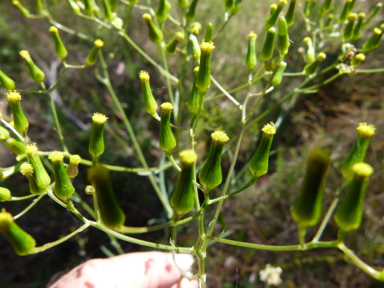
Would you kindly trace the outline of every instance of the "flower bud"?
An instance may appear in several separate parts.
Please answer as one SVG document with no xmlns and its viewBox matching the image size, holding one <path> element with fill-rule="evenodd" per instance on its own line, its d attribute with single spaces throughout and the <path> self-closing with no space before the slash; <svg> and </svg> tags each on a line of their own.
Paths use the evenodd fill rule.
<svg viewBox="0 0 384 288">
<path fill-rule="evenodd" d="M 0 181 L 4 181 L 5 180 L 9 177 L 19 172 L 20 170 L 20 166 L 24 163 L 22 162 L 18 162 L 17 164 L 9 167 L 3 168 L 0 167 Z"/>
<path fill-rule="evenodd" d="M 215 47 L 213 43 L 214 42 L 206 42 L 203 40 L 201 46 L 200 44 L 201 54 L 200 61 L 199 72 L 197 76 L 196 85 L 200 92 L 204 92 L 210 87 L 211 65 L 211 58 L 212 52 Z"/>
<path fill-rule="evenodd" d="M 22 98 L 19 92 L 15 91 L 9 91 L 6 95 L 12 112 L 13 118 L 14 126 L 18 132 L 25 136 L 27 132 L 29 125 L 28 121 L 25 115 L 24 114 L 20 104 L 21 98 Z"/>
<path fill-rule="evenodd" d="M 170 55 L 171 55 L 175 54 L 176 50 L 176 45 L 177 47 L 178 43 L 184 39 L 184 34 L 181 32 L 177 32 L 176 35 L 172 41 L 168 43 L 165 47 L 165 52 Z"/>
<path fill-rule="evenodd" d="M 359 126 L 357 128 L 358 134 L 354 143 L 352 149 L 350 153 L 343 164 L 341 171 L 344 178 L 344 182 L 351 180 L 353 176 L 352 166 L 356 163 L 363 162 L 371 139 L 375 132 L 376 127 L 375 129 L 374 125 L 367 125 L 367 123 L 359 123 Z"/>
<path fill-rule="evenodd" d="M 0 83 L 2 87 L 6 90 L 11 91 L 15 90 L 16 85 L 15 84 L 15 83 L 11 78 L 6 75 L 0 70 Z"/>
<path fill-rule="evenodd" d="M 161 109 L 162 107 L 161 114 L 159 144 L 160 148 L 166 153 L 167 156 L 171 156 L 173 151 L 176 146 L 176 140 L 174 136 L 171 128 L 170 121 L 171 115 L 173 108 L 172 104 L 168 102 L 164 102 L 166 103 L 161 104 Z"/>
<path fill-rule="evenodd" d="M 33 168 L 33 178 L 35 179 L 36 183 L 37 186 L 42 189 L 46 189 L 49 185 L 51 182 L 51 180 L 43 165 L 39 156 L 37 152 L 38 150 L 36 145 L 34 144 L 30 144 L 26 146 L 26 149 L 25 153 L 26 153 L 30 163 L 32 164 Z"/>
<path fill-rule="evenodd" d="M 309 17 L 311 11 L 310 6 L 310 0 L 305 0 L 304 11 L 304 15 L 307 17 Z"/>
<path fill-rule="evenodd" d="M 19 9 L 23 16 L 28 17 L 30 16 L 30 14 L 27 8 L 26 8 L 17 0 L 12 0 L 12 4 L 16 6 Z"/>
<path fill-rule="evenodd" d="M 207 42 L 211 42 L 213 39 L 213 25 L 214 24 L 210 23 L 207 25 L 204 41 Z"/>
<path fill-rule="evenodd" d="M 24 143 L 22 142 L 20 142 L 13 138 L 10 137 L 5 140 L 0 140 L 1 141 L 5 144 L 7 148 L 15 154 L 17 155 L 21 155 L 25 154 L 26 148 Z"/>
<path fill-rule="evenodd" d="M 192 55 L 198 62 L 200 59 L 201 55 L 201 51 L 199 43 L 195 35 L 191 34 L 189 36 L 190 43 L 192 50 Z"/>
<path fill-rule="evenodd" d="M 151 15 L 147 13 L 146 12 L 143 16 L 143 18 L 145 21 L 147 25 L 149 34 L 149 37 L 152 42 L 156 44 L 161 45 L 161 43 L 163 39 L 163 34 L 161 30 L 153 23 Z"/>
<path fill-rule="evenodd" d="M 191 4 L 188 9 L 184 15 L 186 20 L 187 25 L 188 24 L 194 19 L 195 15 L 196 7 L 198 3 L 199 0 L 193 0 Z"/>
<path fill-rule="evenodd" d="M 181 7 L 179 8 L 183 10 L 188 7 L 189 3 L 189 0 L 178 0 L 178 6 Z"/>
<path fill-rule="evenodd" d="M 364 23 L 364 19 L 366 15 L 365 13 L 359 13 L 358 16 L 358 21 L 354 28 L 353 27 L 352 37 L 351 37 L 353 41 L 354 41 L 358 40 L 361 36 L 362 32 L 362 27 Z"/>
<path fill-rule="evenodd" d="M 93 17 L 94 15 L 94 4 L 95 6 L 94 0 L 84 0 L 84 12 L 89 15 Z"/>
<path fill-rule="evenodd" d="M 108 118 L 104 115 L 100 113 L 94 113 L 92 120 L 91 133 L 89 145 L 89 152 L 95 160 L 96 159 L 104 152 L 104 140 L 103 136 L 104 132 L 104 127 L 106 122 Z"/>
<path fill-rule="evenodd" d="M 361 63 L 365 61 L 365 57 L 366 58 L 364 54 L 361 53 L 357 54 L 353 59 L 352 57 L 351 64 L 354 67 L 358 67 Z"/>
<path fill-rule="evenodd" d="M 339 23 L 342 24 L 346 21 L 349 14 L 352 9 L 354 2 L 354 0 L 346 0 L 346 1 L 340 16 L 339 19 Z"/>
<path fill-rule="evenodd" d="M 277 69 L 276 73 L 275 74 L 272 79 L 271 84 L 275 87 L 281 84 L 287 64 L 286 62 L 282 61 Z"/>
<path fill-rule="evenodd" d="M 36 242 L 33 237 L 26 232 L 22 229 L 15 223 L 11 214 L 7 212 L 3 209 L 0 213 L 0 233 L 4 235 L 11 244 L 16 254 L 21 256 L 29 254 L 33 249 L 36 245 Z"/>
<path fill-rule="evenodd" d="M 307 163 L 306 173 L 301 187 L 299 195 L 295 202 L 291 212 L 292 217 L 299 225 L 303 229 L 316 225 L 321 218 L 322 210 L 323 188 L 323 184 L 330 162 L 329 156 L 327 152 L 319 150 L 315 150 L 310 153 Z"/>
<path fill-rule="evenodd" d="M 90 66 L 95 64 L 96 63 L 98 51 L 104 46 L 104 42 L 101 40 L 99 39 L 94 42 L 94 45 L 92 49 L 88 55 L 86 59 L 86 66 Z"/>
<path fill-rule="evenodd" d="M 296 0 L 291 0 L 287 11 L 285 15 L 285 19 L 286 19 L 288 27 L 292 25 L 294 23 L 295 15 Z"/>
<path fill-rule="evenodd" d="M 192 150 L 185 150 L 180 153 L 180 165 L 182 170 L 179 174 L 176 186 L 170 198 L 170 204 L 175 212 L 175 216 L 179 219 L 186 214 L 190 212 L 193 208 L 195 203 L 194 198 L 194 186 L 193 182 L 194 176 L 194 166 L 196 161 L 198 157 L 196 153 Z"/>
<path fill-rule="evenodd" d="M 315 52 L 312 41 L 310 37 L 305 37 L 303 40 L 303 42 L 305 42 L 307 46 L 307 48 L 306 59 L 307 63 L 311 63 L 315 61 Z"/>
<path fill-rule="evenodd" d="M 376 5 L 369 14 L 368 18 L 366 22 L 367 23 L 369 23 L 375 16 L 381 8 L 383 4 L 384 3 L 380 2 L 376 4 Z"/>
<path fill-rule="evenodd" d="M 324 25 L 326 27 L 330 27 L 331 24 L 333 19 L 334 19 L 334 15 L 333 13 L 329 13 L 327 16 L 327 18 Z"/>
<path fill-rule="evenodd" d="M 363 52 L 367 52 L 376 48 L 379 46 L 380 42 L 383 32 L 382 30 L 378 28 L 374 28 L 373 33 L 373 34 L 363 45 Z"/>
<path fill-rule="evenodd" d="M 76 2 L 75 0 L 67 0 L 67 1 L 70 6 L 72 12 L 77 15 L 81 15 L 81 11 L 79 6 Z"/>
<path fill-rule="evenodd" d="M 112 21 L 113 19 L 112 11 L 110 3 L 110 0 L 102 0 L 103 7 L 104 11 L 105 18 L 109 21 Z"/>
<path fill-rule="evenodd" d="M 212 141 L 209 152 L 208 156 L 201 170 L 200 169 L 199 177 L 200 181 L 206 189 L 205 192 L 209 192 L 220 185 L 222 181 L 221 158 L 224 145 L 230 138 L 225 133 L 220 131 L 216 131 L 211 134 Z"/>
<path fill-rule="evenodd" d="M 275 25 L 276 22 L 279 16 L 279 14 L 284 7 L 287 3 L 287 0 L 279 0 L 279 4 L 277 7 L 277 9 L 272 12 L 267 18 L 265 22 L 265 29 L 268 30 Z"/>
<path fill-rule="evenodd" d="M 66 169 L 66 172 L 69 178 L 75 178 L 78 174 L 78 168 L 79 164 L 81 161 L 81 157 L 78 155 L 73 155 L 71 156 L 70 157 L 70 162 Z"/>
<path fill-rule="evenodd" d="M 278 33 L 277 46 L 280 56 L 286 55 L 288 53 L 289 41 L 288 30 L 288 26 L 284 16 L 280 16 L 278 22 Z"/>
<path fill-rule="evenodd" d="M 35 7 L 36 5 L 36 10 L 39 12 L 41 12 L 44 8 L 42 1 L 43 0 L 36 0 L 36 4 Z"/>
<path fill-rule="evenodd" d="M 26 177 L 28 179 L 29 183 L 29 189 L 31 193 L 32 194 L 37 195 L 41 194 L 45 192 L 46 188 L 41 188 L 37 186 L 36 181 L 33 176 L 34 169 L 33 168 L 32 164 L 24 163 L 20 166 L 20 173 Z"/>
<path fill-rule="evenodd" d="M 128 0 L 130 6 L 133 7 L 137 4 L 138 0 Z"/>
<path fill-rule="evenodd" d="M 269 29 L 267 33 L 266 40 L 265 40 L 261 55 L 263 61 L 267 61 L 272 58 L 274 49 L 276 33 L 276 29 L 273 27 Z"/>
<path fill-rule="evenodd" d="M 51 160 L 54 174 L 55 176 L 55 184 L 54 189 L 53 189 L 57 197 L 61 198 L 62 199 L 66 199 L 70 197 L 74 192 L 75 190 L 66 172 L 66 170 L 63 164 L 63 162 L 64 156 L 62 152 L 57 151 L 53 152 L 49 155 L 49 160 Z"/>
<path fill-rule="evenodd" d="M 353 165 L 352 170 L 354 174 L 352 181 L 350 185 L 347 193 L 343 201 L 337 210 L 335 214 L 334 219 L 336 223 L 339 227 L 341 231 L 348 232 L 356 229 L 360 226 L 362 218 L 363 208 L 363 203 L 365 195 L 369 177 L 373 172 L 373 168 L 369 165 L 365 163 L 361 162 Z"/>
<path fill-rule="evenodd" d="M 249 169 L 252 175 L 256 177 L 260 177 L 268 172 L 269 154 L 273 139 L 273 135 L 276 133 L 276 129 L 272 121 L 270 124 L 266 124 L 262 129 L 263 135 L 260 144 L 251 160 L 249 164 Z"/>
<path fill-rule="evenodd" d="M 200 103 L 200 99 L 201 95 L 200 92 L 196 86 L 196 81 L 199 69 L 199 67 L 196 67 L 194 70 L 195 73 L 193 86 L 187 103 L 187 107 L 193 117 L 197 115 Z"/>
<path fill-rule="evenodd" d="M 144 97 L 145 111 L 151 115 L 156 119 L 160 119 L 157 113 L 157 110 L 158 106 L 154 97 L 151 90 L 149 81 L 150 79 L 149 73 L 145 71 L 141 71 L 139 75 L 141 83 L 143 93 Z"/>
<path fill-rule="evenodd" d="M 319 16 L 320 18 L 324 17 L 325 14 L 330 11 L 332 2 L 332 0 L 325 0 L 319 11 Z"/>
<path fill-rule="evenodd" d="M 9 131 L 5 128 L 1 126 L 0 127 L 0 141 L 4 141 L 8 139 L 9 137 L 10 139 L 10 136 Z"/>
<path fill-rule="evenodd" d="M 50 30 L 49 30 L 53 38 L 55 45 L 55 47 L 56 55 L 63 60 L 64 60 L 67 55 L 67 51 L 63 43 L 56 27 L 52 26 L 51 26 Z"/>
<path fill-rule="evenodd" d="M 241 11 L 242 7 L 242 0 L 236 0 L 235 3 L 234 7 L 232 8 L 230 12 L 231 12 L 231 15 L 235 15 L 237 13 Z"/>
<path fill-rule="evenodd" d="M 273 14 L 276 10 L 278 8 L 277 4 L 274 3 L 270 5 L 270 11 L 269 15 Z"/>
<path fill-rule="evenodd" d="M 30 75 L 33 80 L 39 83 L 44 81 L 45 75 L 43 71 L 35 65 L 35 64 L 30 56 L 29 52 L 27 50 L 23 50 L 19 52 L 21 56 L 25 61 L 30 71 Z"/>
<path fill-rule="evenodd" d="M 92 195 L 95 194 L 96 190 L 95 189 L 92 185 L 87 185 L 85 189 L 85 193 L 88 195 Z"/>
<path fill-rule="evenodd" d="M 125 219 L 125 215 L 118 203 L 115 197 L 110 178 L 110 172 L 105 166 L 101 165 L 97 165 L 90 168 L 88 172 L 88 179 L 92 184 L 95 189 L 95 193 L 102 223 L 107 227 L 113 229 L 117 229 L 124 225 Z"/>
<path fill-rule="evenodd" d="M 351 39 L 353 35 L 353 31 L 354 23 L 358 17 L 356 13 L 350 13 L 348 17 L 348 22 L 343 31 L 343 37 L 344 41 L 347 41 Z"/>
<path fill-rule="evenodd" d="M 305 75 L 311 75 L 315 73 L 316 69 L 320 64 L 322 61 L 326 59 L 326 54 L 322 52 L 320 52 L 316 60 L 314 62 L 307 64 L 304 68 Z"/>
<path fill-rule="evenodd" d="M 231 11 L 235 4 L 235 0 L 224 0 L 225 7 L 226 11 Z"/>
<path fill-rule="evenodd" d="M 202 25 L 198 22 L 193 22 L 191 25 L 191 33 L 195 35 L 199 35 L 200 34 L 202 29 Z"/>
<path fill-rule="evenodd" d="M 4 202 L 9 201 L 12 197 L 10 190 L 6 188 L 2 187 L 0 187 L 0 202 Z"/>
<path fill-rule="evenodd" d="M 248 68 L 248 71 L 252 71 L 256 66 L 257 65 L 256 46 L 256 41 L 257 35 L 251 31 L 249 35 L 248 44 L 248 49 L 246 57 L 246 64 Z"/>
<path fill-rule="evenodd" d="M 160 25 L 168 18 L 168 13 L 171 7 L 169 2 L 166 0 L 160 0 L 158 8 L 156 12 L 156 16 Z"/>
</svg>

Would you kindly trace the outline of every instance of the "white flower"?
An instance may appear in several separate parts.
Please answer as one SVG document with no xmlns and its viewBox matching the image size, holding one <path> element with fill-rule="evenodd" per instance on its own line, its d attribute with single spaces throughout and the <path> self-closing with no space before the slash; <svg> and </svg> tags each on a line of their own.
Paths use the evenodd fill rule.
<svg viewBox="0 0 384 288">
<path fill-rule="evenodd" d="M 265 268 L 259 272 L 259 276 L 261 281 L 265 282 L 269 285 L 276 285 L 276 286 L 280 285 L 282 281 L 280 277 L 280 275 L 282 272 L 282 268 L 280 267 L 274 267 L 269 264 L 267 264 Z"/>
</svg>

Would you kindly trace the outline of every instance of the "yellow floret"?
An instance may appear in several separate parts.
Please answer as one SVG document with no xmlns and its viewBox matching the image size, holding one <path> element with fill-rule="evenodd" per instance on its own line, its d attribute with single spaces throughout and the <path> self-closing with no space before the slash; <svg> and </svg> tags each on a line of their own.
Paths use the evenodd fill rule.
<svg viewBox="0 0 384 288">
<path fill-rule="evenodd" d="M 142 16 L 144 20 L 148 22 L 152 21 L 152 18 L 150 14 L 146 13 Z"/>
<path fill-rule="evenodd" d="M 274 123 L 271 122 L 267 124 L 261 129 L 264 133 L 265 134 L 269 136 L 271 136 L 275 134 L 276 134 L 276 129 Z"/>
<path fill-rule="evenodd" d="M 72 155 L 70 158 L 70 162 L 71 164 L 75 164 L 76 165 L 80 163 L 81 159 L 82 158 L 78 155 Z"/>
<path fill-rule="evenodd" d="M 257 38 L 257 34 L 255 34 L 252 30 L 249 34 L 249 38 Z"/>
<path fill-rule="evenodd" d="M 353 21 L 357 19 L 358 17 L 357 13 L 350 13 L 348 17 L 349 20 Z"/>
<path fill-rule="evenodd" d="M 320 54 L 319 52 L 318 59 L 319 60 L 321 61 L 326 59 L 326 54 L 322 52 Z"/>
<path fill-rule="evenodd" d="M 53 33 L 58 33 L 58 29 L 54 26 L 51 26 L 49 30 L 50 33 L 55 34 Z"/>
<path fill-rule="evenodd" d="M 147 71 L 142 71 L 144 70 L 140 71 L 139 76 L 141 81 L 146 82 L 148 82 L 150 79 L 150 77 Z"/>
<path fill-rule="evenodd" d="M 374 171 L 372 167 L 368 164 L 361 162 L 362 163 L 357 163 L 352 166 L 352 171 L 358 176 L 364 177 L 368 177 L 372 175 L 373 171 Z"/>
<path fill-rule="evenodd" d="M 173 109 L 173 105 L 171 103 L 167 102 L 166 102 L 162 104 L 161 105 L 162 111 L 167 112 L 171 112 Z"/>
<path fill-rule="evenodd" d="M 225 144 L 229 139 L 229 138 L 225 132 L 220 131 L 216 131 L 211 134 L 211 136 L 212 140 L 218 144 L 221 145 Z"/>
<path fill-rule="evenodd" d="M 184 39 L 184 34 L 181 32 L 177 32 L 176 35 L 177 39 L 182 40 Z"/>
<path fill-rule="evenodd" d="M 195 75 L 197 75 L 199 71 L 199 66 L 195 67 L 193 71 L 194 71 Z"/>
<path fill-rule="evenodd" d="M 20 56 L 24 59 L 30 58 L 30 56 L 29 51 L 25 50 L 23 50 L 19 52 Z"/>
<path fill-rule="evenodd" d="M 6 95 L 9 102 L 12 103 L 16 103 L 20 101 L 21 101 L 22 98 L 19 92 L 15 91 L 9 91 Z"/>
<path fill-rule="evenodd" d="M 33 173 L 34 171 L 33 167 L 32 165 L 27 163 L 23 163 L 20 168 L 20 173 L 24 175 L 29 175 Z"/>
<path fill-rule="evenodd" d="M 211 53 L 213 49 L 215 49 L 214 43 L 210 41 L 208 42 L 206 42 L 203 40 L 200 46 L 201 50 L 201 52 Z"/>
<path fill-rule="evenodd" d="M 27 155 L 31 155 L 37 152 L 38 150 L 36 144 L 28 144 L 30 145 L 26 145 L 26 153 Z"/>
<path fill-rule="evenodd" d="M 102 48 L 104 46 L 104 42 L 102 40 L 98 39 L 94 42 L 94 46 L 97 48 Z"/>
<path fill-rule="evenodd" d="M 382 32 L 382 30 L 376 27 L 376 29 L 375 27 L 373 31 L 374 33 L 375 34 L 380 35 Z"/>
<path fill-rule="evenodd" d="M 287 0 L 280 0 L 279 3 L 283 5 L 286 5 L 287 4 Z"/>
<path fill-rule="evenodd" d="M 375 131 L 376 128 L 371 124 L 372 125 L 367 125 L 367 123 L 359 123 L 359 125 L 356 129 L 358 130 L 358 133 L 360 136 L 371 137 L 374 135 Z"/>
<path fill-rule="evenodd" d="M 94 123 L 101 124 L 105 124 L 108 118 L 104 115 L 100 113 L 94 113 L 93 118 L 92 116 L 92 120 Z"/>
<path fill-rule="evenodd" d="M 198 157 L 198 156 L 194 150 L 190 149 L 189 150 L 185 150 L 183 151 L 179 154 L 181 162 L 184 164 L 191 165 L 195 163 L 197 161 Z"/>
<path fill-rule="evenodd" d="M 48 158 L 53 162 L 57 163 L 59 162 L 63 162 L 64 156 L 62 152 L 58 151 L 55 151 L 51 153 Z"/>
<path fill-rule="evenodd" d="M 361 62 L 365 61 L 366 56 L 364 54 L 360 53 L 355 56 L 356 60 L 361 61 Z"/>
<path fill-rule="evenodd" d="M 362 12 L 358 14 L 359 18 L 364 19 L 366 16 L 367 15 L 363 12 Z"/>
<path fill-rule="evenodd" d="M 12 4 L 17 6 L 18 5 L 21 3 L 17 0 L 12 0 Z"/>
<path fill-rule="evenodd" d="M 305 37 L 303 40 L 303 42 L 308 43 L 306 42 L 311 42 L 311 38 L 309 37 Z"/>
</svg>

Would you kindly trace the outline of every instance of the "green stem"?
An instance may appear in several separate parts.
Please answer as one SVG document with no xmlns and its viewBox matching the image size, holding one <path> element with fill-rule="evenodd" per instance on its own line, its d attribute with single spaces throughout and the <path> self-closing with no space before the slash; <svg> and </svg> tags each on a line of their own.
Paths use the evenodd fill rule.
<svg viewBox="0 0 384 288">
<path fill-rule="evenodd" d="M 225 239 L 217 237 L 207 236 L 206 239 L 213 241 L 227 244 L 239 247 L 243 247 L 255 249 L 259 250 L 274 251 L 304 251 L 317 248 L 337 248 L 339 244 L 338 240 L 326 242 L 314 242 L 304 243 L 304 245 L 285 245 L 279 246 L 271 245 L 267 245 L 251 243 Z"/>
<path fill-rule="evenodd" d="M 90 226 L 90 223 L 86 222 L 85 224 L 71 233 L 66 236 L 63 237 L 56 241 L 48 243 L 42 246 L 33 248 L 33 250 L 28 254 L 34 254 L 39 253 L 45 251 L 66 241 L 72 237 L 83 231 Z"/>
<path fill-rule="evenodd" d="M 32 203 L 28 206 L 21 212 L 15 216 L 14 215 L 13 219 L 16 220 L 22 216 L 26 213 L 38 203 L 47 193 L 43 193 L 41 194 L 40 194 L 38 198 L 34 199 Z M 31 196 L 35 196 L 37 195 L 33 195 Z M 13 196 L 12 198 L 14 198 Z M 21 196 L 20 198 L 22 198 Z"/>
<path fill-rule="evenodd" d="M 344 252 L 344 253 L 352 262 L 366 273 L 375 279 L 380 281 L 384 281 L 384 270 L 380 270 L 380 271 L 374 269 L 357 257 L 353 251 L 346 247 L 344 243 L 340 242 L 337 247 L 342 251 Z"/>
<path fill-rule="evenodd" d="M 149 247 L 157 249 L 172 251 L 180 252 L 181 253 L 192 253 L 193 249 L 190 247 L 174 247 L 170 245 L 155 243 L 138 239 L 121 234 L 102 225 L 97 224 L 96 222 L 91 222 L 90 220 L 90 225 L 100 230 L 117 238 L 125 241 L 143 246 Z"/>
<path fill-rule="evenodd" d="M 110 81 L 106 63 L 103 56 L 101 52 L 99 52 L 99 56 L 101 64 L 103 69 L 104 77 L 102 82 L 107 89 L 111 96 L 111 97 L 123 120 L 124 125 L 127 130 L 137 152 L 140 161 L 142 165 L 145 169 L 149 169 L 148 165 L 142 152 L 141 147 L 137 140 L 135 133 L 129 121 L 113 88 Z M 152 172 L 148 177 L 156 193 L 163 205 L 166 211 L 168 219 L 172 219 L 173 215 L 173 211 L 166 196 L 161 191 L 154 177 Z"/>
<path fill-rule="evenodd" d="M 356 68 L 355 73 L 380 73 L 384 72 L 384 68 L 378 68 L 376 69 L 357 69 Z"/>
<path fill-rule="evenodd" d="M 61 130 L 60 123 L 58 118 L 57 113 L 55 106 L 55 104 L 52 98 L 50 93 L 47 91 L 45 86 L 43 82 L 42 81 L 41 85 L 47 96 L 48 96 L 50 105 L 54 120 L 56 131 L 59 137 L 60 142 L 62 147 L 63 152 L 68 152 L 63 135 Z"/>
<path fill-rule="evenodd" d="M 216 198 L 209 201 L 209 205 L 222 201 L 234 196 L 243 191 L 254 184 L 257 181 L 258 177 L 252 177 L 250 180 L 250 181 L 240 188 L 236 190 L 235 191 L 228 194 L 227 195 Z"/>
<path fill-rule="evenodd" d="M 38 195 L 33 194 L 29 195 L 20 197 L 13 197 L 8 201 L 19 201 L 35 197 L 39 196 Z"/>
<path fill-rule="evenodd" d="M 168 79 L 168 78 L 175 82 L 176 83 L 178 83 L 178 79 L 174 76 L 172 75 L 162 67 L 154 60 L 139 47 L 126 33 L 125 31 L 119 31 L 119 35 L 120 35 L 136 50 L 146 59 L 154 66 L 158 69 L 160 73 Z"/>
<path fill-rule="evenodd" d="M 165 52 L 164 45 L 166 44 L 162 43 L 164 44 L 160 46 L 159 47 L 161 51 L 161 54 L 163 62 L 163 64 L 165 71 L 169 74 L 170 74 L 169 71 L 168 64 Z M 174 99 L 171 82 L 169 77 L 166 77 L 166 81 L 167 89 L 171 104 L 174 105 Z"/>
<path fill-rule="evenodd" d="M 215 78 L 211 75 L 211 80 L 225 96 L 238 107 L 241 109 L 243 109 L 243 106 L 231 95 L 217 82 Z"/>
</svg>

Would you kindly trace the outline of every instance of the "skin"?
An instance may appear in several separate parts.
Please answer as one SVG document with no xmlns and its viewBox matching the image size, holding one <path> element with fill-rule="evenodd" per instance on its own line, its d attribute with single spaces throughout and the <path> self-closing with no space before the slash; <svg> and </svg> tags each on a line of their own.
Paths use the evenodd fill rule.
<svg viewBox="0 0 384 288">
<path fill-rule="evenodd" d="M 53 284 L 50 288 L 124 288 L 128 287 L 145 288 L 198 288 L 197 280 L 190 281 L 182 276 L 181 272 L 176 267 L 171 253 L 153 252 L 139 252 L 137 253 L 131 253 L 110 258 L 104 259 L 92 259 L 76 267 Z M 186 254 L 176 254 L 175 259 L 180 269 L 187 272 L 191 267 L 194 261 L 193 256 Z"/>
</svg>

